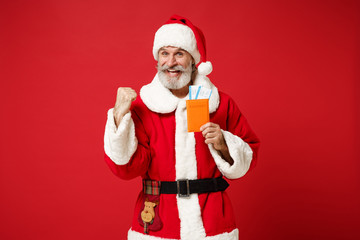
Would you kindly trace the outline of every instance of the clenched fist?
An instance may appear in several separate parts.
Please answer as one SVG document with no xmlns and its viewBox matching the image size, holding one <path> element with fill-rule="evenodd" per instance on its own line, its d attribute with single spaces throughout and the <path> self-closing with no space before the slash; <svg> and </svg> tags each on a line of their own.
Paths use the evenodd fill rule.
<svg viewBox="0 0 360 240">
<path fill-rule="evenodd" d="M 137 95 L 137 94 L 133 89 L 129 88 L 119 87 L 117 91 L 116 103 L 115 104 L 113 112 L 116 126 L 118 127 L 124 115 L 130 111 L 130 107 L 132 102 L 136 99 Z"/>
</svg>

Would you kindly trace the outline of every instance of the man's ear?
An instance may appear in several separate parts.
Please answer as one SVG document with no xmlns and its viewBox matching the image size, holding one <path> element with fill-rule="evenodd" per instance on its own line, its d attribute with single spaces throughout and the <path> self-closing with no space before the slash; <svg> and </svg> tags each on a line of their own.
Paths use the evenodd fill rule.
<svg viewBox="0 0 360 240">
<path fill-rule="evenodd" d="M 192 73 L 193 73 L 197 70 L 196 65 L 194 62 L 192 65 Z"/>
</svg>

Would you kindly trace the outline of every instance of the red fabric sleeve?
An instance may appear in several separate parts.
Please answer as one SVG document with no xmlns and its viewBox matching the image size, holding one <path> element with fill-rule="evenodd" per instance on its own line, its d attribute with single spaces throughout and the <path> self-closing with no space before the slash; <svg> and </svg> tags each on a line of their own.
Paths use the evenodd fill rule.
<svg viewBox="0 0 360 240">
<path fill-rule="evenodd" d="M 228 131 L 239 137 L 250 146 L 253 152 L 253 155 L 249 171 L 255 167 L 257 162 L 258 152 L 260 141 L 254 132 L 251 128 L 248 122 L 245 117 L 240 111 L 233 99 L 232 100 L 229 96 L 228 112 L 227 117 L 227 131 Z"/>
</svg>

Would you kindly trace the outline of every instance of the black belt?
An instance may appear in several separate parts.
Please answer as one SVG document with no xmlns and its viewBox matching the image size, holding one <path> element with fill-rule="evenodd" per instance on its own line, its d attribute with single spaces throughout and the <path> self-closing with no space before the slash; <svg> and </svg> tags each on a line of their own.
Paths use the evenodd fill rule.
<svg viewBox="0 0 360 240">
<path fill-rule="evenodd" d="M 230 185 L 221 177 L 217 178 L 200 179 L 194 180 L 186 180 L 188 179 L 183 180 L 171 181 L 161 181 L 159 185 L 160 185 L 160 194 L 178 194 L 179 197 L 189 197 L 190 194 L 195 193 L 203 193 L 223 191 Z M 143 181 L 149 181 L 148 179 Z M 146 192 L 146 189 L 143 190 Z M 151 181 L 154 182 L 156 181 Z"/>
</svg>

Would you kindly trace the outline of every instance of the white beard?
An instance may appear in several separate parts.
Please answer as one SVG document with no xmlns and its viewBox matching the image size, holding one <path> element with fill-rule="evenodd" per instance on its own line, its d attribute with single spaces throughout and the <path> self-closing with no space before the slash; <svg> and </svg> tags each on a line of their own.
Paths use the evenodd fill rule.
<svg viewBox="0 0 360 240">
<path fill-rule="evenodd" d="M 192 69 L 192 64 L 190 61 L 190 64 L 184 69 L 182 66 L 178 65 L 174 67 L 171 67 L 171 68 L 166 65 L 162 66 L 157 66 L 158 72 L 159 81 L 163 84 L 163 86 L 169 89 L 180 89 L 184 87 L 191 81 Z M 182 71 L 180 77 L 170 77 L 164 72 L 168 70 L 169 69 Z"/>
</svg>

